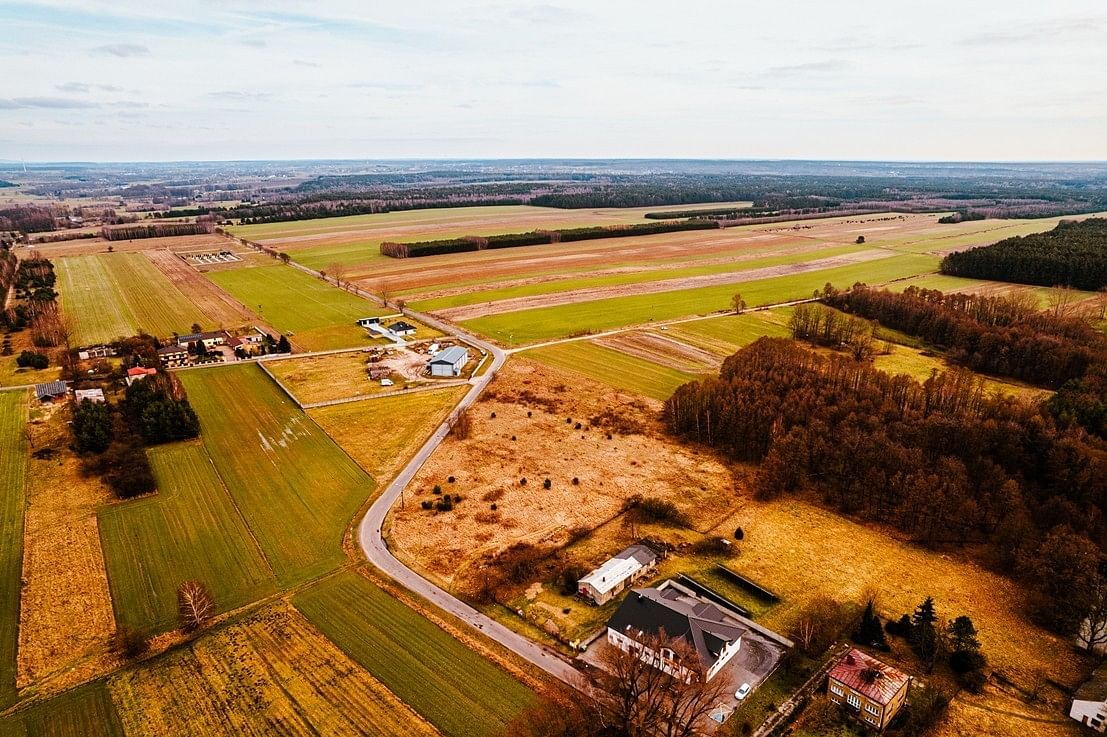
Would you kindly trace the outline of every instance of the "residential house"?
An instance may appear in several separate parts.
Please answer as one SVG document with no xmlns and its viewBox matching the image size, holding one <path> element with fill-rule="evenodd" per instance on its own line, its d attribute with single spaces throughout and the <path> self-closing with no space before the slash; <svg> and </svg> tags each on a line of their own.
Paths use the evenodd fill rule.
<svg viewBox="0 0 1107 737">
<path fill-rule="evenodd" d="M 54 381 L 35 385 L 35 391 L 36 397 L 40 402 L 47 403 L 51 402 L 56 399 L 64 397 L 68 394 L 68 389 L 69 383 L 64 381 Z"/>
<path fill-rule="evenodd" d="M 453 346 L 435 354 L 427 364 L 431 375 L 441 377 L 455 377 L 460 376 L 464 367 L 469 359 L 468 349 L 462 346 Z"/>
<path fill-rule="evenodd" d="M 751 630 L 739 613 L 702 597 L 676 581 L 667 581 L 658 588 L 633 589 L 608 622 L 607 635 L 609 643 L 627 652 L 638 652 L 641 659 L 678 678 L 689 681 L 695 672 L 703 672 L 706 680 L 713 678 L 740 650 L 743 636 Z M 699 661 L 696 665 L 681 663 L 679 655 L 667 647 L 656 653 L 646 642 L 648 637 L 658 636 L 662 631 L 667 637 L 683 639 L 694 651 Z"/>
<path fill-rule="evenodd" d="M 375 325 L 380 323 L 380 317 L 366 317 L 357 320 L 357 324 L 363 328 L 367 328 L 371 325 Z"/>
<path fill-rule="evenodd" d="M 658 557 L 656 553 L 645 545 L 637 544 L 627 548 L 605 562 L 578 581 L 578 594 L 598 605 L 603 605 L 634 583 L 655 570 Z"/>
<path fill-rule="evenodd" d="M 179 345 L 170 345 L 157 350 L 159 358 L 164 366 L 169 368 L 187 365 L 189 359 L 189 355 L 187 349 Z"/>
<path fill-rule="evenodd" d="M 416 327 L 404 321 L 399 321 L 392 324 L 388 327 L 389 331 L 396 335 L 403 336 L 408 336 L 416 333 Z"/>
<path fill-rule="evenodd" d="M 146 377 L 157 373 L 157 368 L 133 367 L 127 370 L 127 375 L 125 380 L 128 387 L 136 381 L 145 379 Z"/>
<path fill-rule="evenodd" d="M 1069 714 L 1070 717 L 1099 732 L 1107 731 L 1107 664 L 1097 669 L 1089 680 L 1080 686 L 1074 694 Z"/>
<path fill-rule="evenodd" d="M 911 677 L 896 669 L 857 649 L 852 649 L 843 655 L 830 671 L 828 677 L 828 695 L 831 701 L 844 707 L 863 723 L 877 730 L 883 730 L 905 704 Z"/>
<path fill-rule="evenodd" d="M 227 333 L 223 331 L 214 331 L 210 332 L 195 333 L 177 336 L 177 342 L 178 346 L 186 347 L 192 344 L 202 342 L 205 347 L 209 349 L 224 344 L 228 337 Z"/>
<path fill-rule="evenodd" d="M 77 390 L 74 393 L 74 402 L 80 404 L 86 400 L 96 404 L 101 404 L 107 402 L 103 390 L 99 388 L 93 388 L 95 389 Z"/>
</svg>

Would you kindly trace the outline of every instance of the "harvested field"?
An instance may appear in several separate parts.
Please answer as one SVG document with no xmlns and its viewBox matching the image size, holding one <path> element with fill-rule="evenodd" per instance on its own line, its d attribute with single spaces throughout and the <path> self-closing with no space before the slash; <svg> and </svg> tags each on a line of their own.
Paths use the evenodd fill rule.
<svg viewBox="0 0 1107 737">
<path fill-rule="evenodd" d="M 527 357 L 544 364 L 583 375 L 613 387 L 641 394 L 656 400 L 667 400 L 677 387 L 698 377 L 691 373 L 672 368 L 648 357 L 642 357 L 616 347 L 607 347 L 595 341 L 578 340 L 540 347 L 526 352 Z M 623 342 L 634 342 L 632 337 Z"/>
<path fill-rule="evenodd" d="M 858 281 L 877 284 L 933 271 L 937 264 L 935 257 L 912 254 L 902 254 L 872 262 L 745 282 L 738 287 L 732 284 L 667 292 L 663 298 L 650 294 L 617 297 L 480 317 L 463 322 L 463 326 L 508 345 L 514 345 L 679 318 L 727 309 L 734 292 L 740 292 L 751 307 L 806 298 L 826 284 L 851 285 Z"/>
<path fill-rule="evenodd" d="M 307 350 L 327 350 L 368 344 L 371 340 L 365 330 L 355 323 L 359 318 L 383 315 L 389 313 L 374 304 L 292 267 L 277 264 L 209 272 L 205 275 L 243 304 L 255 308 L 262 319 L 290 336 Z"/>
<path fill-rule="evenodd" d="M 255 365 L 239 365 L 183 372 L 179 374 L 201 423 L 203 444 L 236 505 L 273 570 L 281 587 L 288 587 L 316 577 L 345 562 L 341 539 L 358 508 L 375 492 L 376 484 Z"/>
<path fill-rule="evenodd" d="M 62 672 L 84 661 L 98 660 L 105 667 L 117 661 L 107 652 L 115 627 L 95 508 L 112 498 L 111 493 L 97 478 L 82 475 L 80 459 L 68 448 L 72 441 L 67 425 L 70 415 L 67 405 L 45 408 L 42 418 L 29 424 L 30 438 L 37 455 L 29 460 L 28 497 L 24 535 L 23 586 L 19 638 L 19 681 L 20 687 Z"/>
<path fill-rule="evenodd" d="M 368 473 L 382 486 L 392 478 L 445 418 L 465 393 L 468 387 L 461 386 L 414 393 L 404 396 L 393 396 L 309 410 L 308 414 Z"/>
<path fill-rule="evenodd" d="M 708 455 L 690 453 L 661 436 L 656 402 L 613 390 L 607 385 L 527 360 L 512 358 L 497 376 L 482 400 L 469 410 L 473 427 L 468 440 L 448 439 L 429 459 L 410 484 L 405 509 L 393 508 L 389 520 L 389 543 L 396 554 L 450 589 L 465 592 L 467 568 L 484 556 L 521 540 L 540 545 L 562 546 L 576 530 L 592 528 L 617 515 L 628 498 L 637 493 L 674 502 L 698 528 L 712 527 L 730 511 L 731 473 Z M 431 490 L 436 485 L 463 498 L 450 513 L 423 510 L 418 502 L 436 499 Z M 543 489 L 544 478 L 551 479 L 551 489 Z"/>
<path fill-rule="evenodd" d="M 366 579 L 351 571 L 343 571 L 296 594 L 294 604 L 311 622 L 383 684 L 445 734 L 454 737 L 497 737 L 507 723 L 535 701 L 535 695 L 529 688 Z"/>
<path fill-rule="evenodd" d="M 688 374 L 697 374 L 717 369 L 722 362 L 710 352 L 679 341 L 663 333 L 648 331 L 635 331 L 597 339 L 594 343 L 661 365 L 671 367 Z"/>
<path fill-rule="evenodd" d="M 24 429 L 27 416 L 28 393 L 21 391 L 0 392 L 0 710 L 14 701 L 16 696 L 17 650 L 20 609 L 20 583 L 22 566 L 25 490 L 28 459 Z"/>
<path fill-rule="evenodd" d="M 358 735 L 392 737 L 432 737 L 438 733 L 371 675 L 367 673 L 289 606 L 276 605 L 243 621 L 222 628 L 181 649 L 112 678 L 110 687 L 128 737 L 160 737 L 204 735 L 302 735 L 306 737 Z"/>
<path fill-rule="evenodd" d="M 216 286 L 209 280 L 171 251 L 162 250 L 144 252 L 151 261 L 183 294 L 217 325 L 226 328 L 248 324 L 260 327 L 271 333 L 277 332 L 263 324 L 259 316 Z"/>
<path fill-rule="evenodd" d="M 153 496 L 103 507 L 99 513 L 101 532 L 117 622 L 147 635 L 177 628 L 177 587 L 185 581 L 199 580 L 210 589 L 218 611 L 227 611 L 264 597 L 277 589 L 273 574 L 201 444 L 193 442 L 157 447 L 148 452 L 159 490 Z"/>
<path fill-rule="evenodd" d="M 843 255 L 725 273 L 660 280 L 628 285 L 573 290 L 538 296 L 521 297 L 436 311 L 435 314 L 444 319 L 460 322 L 474 318 L 526 310 L 531 310 L 598 300 L 699 289 L 767 280 L 779 277 L 834 269 L 895 257 L 893 251 L 865 250 Z"/>
<path fill-rule="evenodd" d="M 79 345 L 106 342 L 143 331 L 162 336 L 177 332 L 186 333 L 195 322 L 208 329 L 217 325 L 141 253 L 113 253 L 94 256 L 79 256 L 58 260 L 55 265 L 58 272 L 61 304 L 66 313 L 75 323 L 74 342 Z"/>
<path fill-rule="evenodd" d="M 0 717 L 0 735 L 7 737 L 124 737 L 124 732 L 110 694 L 104 681 L 97 681 L 77 688 L 33 705 L 6 717 Z"/>
<path fill-rule="evenodd" d="M 761 337 L 790 337 L 791 333 L 788 327 L 789 307 L 770 310 L 723 316 L 668 325 L 668 334 L 681 341 L 700 348 L 720 358 L 724 358 Z"/>
</svg>

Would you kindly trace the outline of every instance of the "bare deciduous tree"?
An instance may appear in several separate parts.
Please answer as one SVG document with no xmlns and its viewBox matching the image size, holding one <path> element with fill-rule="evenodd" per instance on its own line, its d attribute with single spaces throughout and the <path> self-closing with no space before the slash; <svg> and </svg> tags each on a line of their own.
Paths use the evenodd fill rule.
<svg viewBox="0 0 1107 737">
<path fill-rule="evenodd" d="M 178 606 L 178 616 L 182 629 L 188 632 L 195 631 L 204 625 L 214 613 L 215 604 L 210 592 L 202 582 L 196 581 L 187 581 L 180 585 L 177 592 Z"/>
<path fill-rule="evenodd" d="M 736 293 L 732 296 L 731 305 L 735 312 L 736 313 L 740 313 L 744 311 L 748 305 L 740 293 Z"/>
<path fill-rule="evenodd" d="M 374 290 L 387 307 L 392 297 L 392 290 L 390 282 L 387 280 L 383 279 L 378 281 Z"/>
</svg>

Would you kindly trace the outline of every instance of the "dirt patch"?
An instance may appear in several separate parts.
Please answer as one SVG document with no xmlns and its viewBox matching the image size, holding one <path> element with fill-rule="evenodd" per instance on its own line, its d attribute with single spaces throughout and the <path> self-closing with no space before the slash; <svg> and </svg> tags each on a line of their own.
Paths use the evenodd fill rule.
<svg viewBox="0 0 1107 737">
<path fill-rule="evenodd" d="M 486 398 L 471 409 L 472 429 L 468 440 L 448 439 L 425 464 L 408 489 L 404 509 L 394 508 L 390 517 L 390 540 L 397 553 L 448 586 L 461 585 L 462 573 L 482 557 L 520 541 L 558 548 L 583 529 L 591 529 L 617 516 L 629 498 L 637 494 L 671 500 L 698 526 L 709 527 L 734 504 L 731 473 L 708 455 L 697 455 L 678 447 L 661 434 L 658 403 L 614 391 L 610 387 L 522 359 L 512 358 L 495 380 Z M 447 494 L 463 497 L 449 513 L 424 510 L 421 502 L 433 502 Z M 592 416 L 606 424 L 642 428 L 640 433 L 621 435 L 591 423 Z M 439 496 L 432 492 L 436 485 L 442 488 Z"/>
<path fill-rule="evenodd" d="M 70 414 L 64 406 L 48 408 L 43 420 L 29 424 L 32 455 L 28 477 L 28 506 L 25 520 L 22 600 L 20 618 L 18 662 L 18 685 L 22 687 L 87 660 L 103 658 L 105 666 L 115 661 L 107 651 L 115 629 L 113 613 L 95 511 L 97 506 L 111 500 L 111 494 L 96 478 L 84 478 L 79 471 L 79 461 L 68 448 L 70 440 L 66 424 Z"/>
<path fill-rule="evenodd" d="M 595 340 L 595 343 L 656 363 L 691 373 L 699 373 L 718 368 L 722 361 L 712 353 L 666 336 L 651 332 L 631 332 L 613 335 Z"/>
<path fill-rule="evenodd" d="M 636 284 L 573 290 L 545 295 L 528 296 L 434 311 L 439 317 L 456 322 L 503 313 L 618 297 L 642 295 L 738 283 L 789 275 L 829 269 L 847 265 L 868 262 L 894 256 L 896 252 L 881 250 L 870 250 L 804 262 L 727 273 L 671 279 Z"/>
</svg>

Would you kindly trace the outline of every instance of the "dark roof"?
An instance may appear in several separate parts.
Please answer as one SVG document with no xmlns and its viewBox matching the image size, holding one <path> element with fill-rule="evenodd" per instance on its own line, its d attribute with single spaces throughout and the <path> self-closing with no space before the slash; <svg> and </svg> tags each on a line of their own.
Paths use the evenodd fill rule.
<svg viewBox="0 0 1107 737">
<path fill-rule="evenodd" d="M 404 330 L 414 330 L 417 328 L 415 326 L 403 321 L 399 321 L 390 325 L 388 329 L 393 331 Z"/>
<path fill-rule="evenodd" d="M 1099 667 L 1092 675 L 1091 678 L 1080 686 L 1074 694 L 1073 699 L 1079 701 L 1086 701 L 1103 702 L 1107 701 L 1107 665 Z"/>
<path fill-rule="evenodd" d="M 907 674 L 872 657 L 857 649 L 850 649 L 830 671 L 829 677 L 864 695 L 871 700 L 884 705 L 888 704 L 910 679 Z"/>
<path fill-rule="evenodd" d="M 35 387 L 36 398 L 40 400 L 45 398 L 61 396 L 66 394 L 68 390 L 68 383 L 64 381 L 55 381 L 46 383 L 38 384 Z"/>
<path fill-rule="evenodd" d="M 186 349 L 178 345 L 172 346 L 166 346 L 157 350 L 157 353 L 163 355 L 181 353 L 187 353 Z"/>
<path fill-rule="evenodd" d="M 684 639 L 695 649 L 705 668 L 715 664 L 723 648 L 746 634 L 749 630 L 736 615 L 714 603 L 700 599 L 684 587 L 669 582 L 663 589 L 646 588 L 633 590 L 616 611 L 608 623 L 609 628 L 632 637 L 638 633 L 655 635 L 663 630 L 667 636 Z"/>
<path fill-rule="evenodd" d="M 178 343 L 189 343 L 198 341 L 202 339 L 202 334 L 198 333 L 193 333 L 191 334 L 180 335 L 176 338 Z"/>
</svg>

